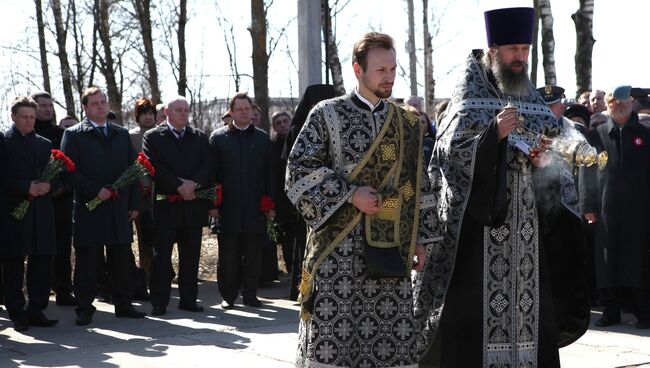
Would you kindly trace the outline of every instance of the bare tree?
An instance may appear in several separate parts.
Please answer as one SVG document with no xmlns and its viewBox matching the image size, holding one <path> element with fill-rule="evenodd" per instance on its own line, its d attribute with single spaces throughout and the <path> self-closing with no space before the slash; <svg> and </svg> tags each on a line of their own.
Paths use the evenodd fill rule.
<svg viewBox="0 0 650 368">
<path fill-rule="evenodd" d="M 321 7 L 323 34 L 324 39 L 326 43 L 326 59 L 325 61 L 328 66 L 332 76 L 332 83 L 337 95 L 342 95 L 346 93 L 345 89 L 341 64 L 338 52 L 338 47 L 336 41 L 335 33 L 332 20 L 349 2 L 349 0 L 339 8 L 338 4 L 338 0 L 335 1 L 334 7 L 335 11 L 332 15 L 333 8 L 329 6 L 329 0 L 321 0 Z"/>
<path fill-rule="evenodd" d="M 67 46 L 67 40 L 68 22 L 66 19 L 66 26 L 64 26 L 62 17 L 61 4 L 60 0 L 51 0 L 51 5 L 55 20 L 56 38 L 58 49 L 57 55 L 58 54 L 61 70 L 62 83 L 66 104 L 66 113 L 72 117 L 75 113 L 75 102 L 72 89 L 71 72 L 66 48 Z"/>
<path fill-rule="evenodd" d="M 554 55 L 555 42 L 553 32 L 553 19 L 550 0 L 538 0 L 541 24 L 542 41 L 541 45 L 543 57 L 543 65 L 545 77 L 545 85 L 556 85 L 557 81 L 556 74 Z"/>
<path fill-rule="evenodd" d="M 435 82 L 433 74 L 433 56 L 432 37 L 429 31 L 429 22 L 428 12 L 429 8 L 428 4 L 428 0 L 423 0 L 423 27 L 424 49 L 424 66 L 425 74 L 424 72 L 425 86 L 425 111 L 429 116 L 435 112 L 435 103 L 434 99 L 435 95 Z"/>
<path fill-rule="evenodd" d="M 267 53 L 267 6 L 263 0 L 251 0 L 251 24 L 248 29 L 251 35 L 252 45 L 253 79 L 255 100 L 256 104 L 260 107 L 262 119 L 262 128 L 267 131 L 269 130 L 269 118 L 268 114 L 269 104 L 268 79 L 268 68 L 269 56 Z"/>
<path fill-rule="evenodd" d="M 184 96 L 186 95 L 187 87 L 187 60 L 185 44 L 185 30 L 188 19 L 187 14 L 187 0 L 180 0 L 178 10 L 178 28 L 177 35 L 179 56 L 178 71 L 178 91 L 179 95 Z"/>
<path fill-rule="evenodd" d="M 533 86 L 537 86 L 538 55 L 539 54 L 538 49 L 540 15 L 539 8 L 539 0 L 534 0 L 534 16 L 533 27 L 532 42 L 530 62 L 531 67 L 530 72 L 530 76 L 531 82 Z"/>
<path fill-rule="evenodd" d="M 122 96 L 121 91 L 118 85 L 116 74 L 116 68 L 120 66 L 121 62 L 116 63 L 111 45 L 112 38 L 110 32 L 110 18 L 109 20 L 110 9 L 113 4 L 112 0 L 94 0 L 99 2 L 96 15 L 99 22 L 99 35 L 103 48 L 103 57 L 100 57 L 100 71 L 105 77 L 110 109 L 115 113 L 119 122 L 123 122 L 122 105 Z"/>
<path fill-rule="evenodd" d="M 49 70 L 47 59 L 47 50 L 46 45 L 43 15 L 42 4 L 41 0 L 34 0 L 36 8 L 36 17 L 38 33 L 40 56 L 40 61 L 43 77 L 43 87 L 46 92 L 51 92 Z"/>
<path fill-rule="evenodd" d="M 240 91 L 242 74 L 239 71 L 237 59 L 237 45 L 234 34 L 234 28 L 232 24 L 224 17 L 217 17 L 217 21 L 222 31 L 224 42 L 228 56 L 229 65 L 231 73 L 231 76 L 235 85 L 235 91 Z"/>
<path fill-rule="evenodd" d="M 142 34 L 142 40 L 145 53 L 144 57 L 146 62 L 148 73 L 147 77 L 151 94 L 151 99 L 154 104 L 157 104 L 161 102 L 161 95 L 158 78 L 158 74 L 155 55 L 154 56 L 151 14 L 151 0 L 131 0 L 137 16 Z"/>
<path fill-rule="evenodd" d="M 417 58 L 415 42 L 414 6 L 413 0 L 407 0 L 408 18 L 408 32 L 407 51 L 409 55 L 409 70 L 410 92 L 412 96 L 418 96 L 417 73 Z"/>
<path fill-rule="evenodd" d="M 576 96 L 584 92 L 592 89 L 592 58 L 593 46 L 596 40 L 593 37 L 593 22 L 594 0 L 580 0 L 580 8 L 571 16 L 575 24 L 576 32 L 576 48 L 575 61 L 576 81 L 577 85 Z"/>
</svg>

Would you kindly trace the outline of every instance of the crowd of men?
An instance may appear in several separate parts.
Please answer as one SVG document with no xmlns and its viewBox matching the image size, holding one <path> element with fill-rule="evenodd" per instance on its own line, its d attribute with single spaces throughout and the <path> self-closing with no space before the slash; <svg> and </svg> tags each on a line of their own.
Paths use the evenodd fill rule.
<svg viewBox="0 0 650 368">
<path fill-rule="evenodd" d="M 574 342 L 589 326 L 591 305 L 605 307 L 595 326 L 605 327 L 620 323 L 624 307 L 636 315 L 638 329 L 650 328 L 650 173 L 649 91 L 624 85 L 608 92 L 597 90 L 581 94 L 576 102 L 567 99 L 561 86 L 533 87 L 526 73 L 534 13 L 531 8 L 506 8 L 485 12 L 488 49 L 471 51 L 451 100 L 439 105 L 433 118 L 423 111 L 421 100 L 414 95 L 398 106 L 391 97 L 397 63 L 392 37 L 379 33 L 366 33 L 354 46 L 352 58 L 357 85 L 349 94 L 337 97 L 331 85 L 308 86 L 294 114 L 282 111 L 273 114 L 270 134 L 259 128 L 260 110 L 245 92 L 232 96 L 221 127 L 209 136 L 189 125 L 190 102 L 180 95 L 157 107 L 144 97 L 135 101 L 136 128 L 128 131 L 110 117 L 106 94 L 96 87 L 86 88 L 81 97 L 84 120 L 67 117 L 55 126 L 52 97 L 44 91 L 14 100 L 11 109 L 13 125 L 0 140 L 2 234 L 8 234 L 1 247 L 4 304 L 16 331 L 58 323 L 44 315 L 51 289 L 58 305 L 76 307 L 76 325 L 91 324 L 96 295 L 114 303 L 116 318 L 143 318 L 147 314 L 131 305 L 134 298 L 151 300 L 151 316 L 166 315 L 174 277 L 178 276 L 179 309 L 199 314 L 198 273 L 204 227 L 218 237 L 217 280 L 224 310 L 234 309 L 240 295 L 245 306 L 261 307 L 257 292 L 260 283 L 278 277 L 277 245 L 281 245 L 287 271 L 291 276 L 289 298 L 301 301 L 297 366 L 433 366 L 454 367 L 559 366 L 558 348 Z M 156 172 L 118 189 L 110 186 L 135 160 L 141 150 Z M 75 163 L 75 170 L 46 181 L 39 179 L 54 149 L 60 149 Z M 576 149 L 567 154 L 560 147 L 590 147 L 590 165 Z M 21 219 L 9 214 L 25 200 L 29 204 Z M 133 225 L 138 235 L 138 263 L 131 248 Z M 219 201 L 201 194 L 219 183 Z M 269 237 L 269 222 L 279 223 L 280 238 Z M 176 243 L 180 259 L 174 271 L 171 253 Z M 265 197 L 276 204 L 265 209 Z M 101 201 L 94 210 L 86 203 Z M 76 259 L 71 267 L 71 247 Z"/>
</svg>

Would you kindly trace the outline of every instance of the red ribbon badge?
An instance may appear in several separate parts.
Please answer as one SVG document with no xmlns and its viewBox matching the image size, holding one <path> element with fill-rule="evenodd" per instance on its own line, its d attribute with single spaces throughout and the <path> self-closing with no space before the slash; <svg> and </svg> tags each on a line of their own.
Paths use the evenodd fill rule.
<svg viewBox="0 0 650 368">
<path fill-rule="evenodd" d="M 643 146 L 644 142 L 643 138 L 641 137 L 634 137 L 633 140 L 633 144 L 638 147 L 639 147 Z"/>
</svg>

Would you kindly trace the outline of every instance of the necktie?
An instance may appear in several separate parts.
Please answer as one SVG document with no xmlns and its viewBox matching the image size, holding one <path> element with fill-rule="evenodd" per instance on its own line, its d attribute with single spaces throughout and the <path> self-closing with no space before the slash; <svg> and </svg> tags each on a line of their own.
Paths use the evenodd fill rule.
<svg viewBox="0 0 650 368">
<path fill-rule="evenodd" d="M 176 129 L 172 129 L 178 140 L 181 140 L 183 137 L 184 133 L 184 129 L 179 129 L 181 130 Z"/>
<path fill-rule="evenodd" d="M 99 126 L 97 127 L 104 136 L 108 136 L 107 130 L 107 126 L 105 125 L 101 126 Z"/>
</svg>

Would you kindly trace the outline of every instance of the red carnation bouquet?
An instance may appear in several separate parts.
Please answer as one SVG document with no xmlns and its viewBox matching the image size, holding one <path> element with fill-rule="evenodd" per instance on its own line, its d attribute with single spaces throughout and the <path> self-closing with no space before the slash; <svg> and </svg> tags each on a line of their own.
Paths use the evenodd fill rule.
<svg viewBox="0 0 650 368">
<path fill-rule="evenodd" d="M 281 237 L 284 235 L 282 230 L 274 218 L 267 220 L 266 226 L 267 228 L 267 232 L 271 240 L 276 244 L 280 241 Z M 271 197 L 267 196 L 262 196 L 260 200 L 260 211 L 266 215 L 266 214 L 275 209 L 275 204 Z"/>
<path fill-rule="evenodd" d="M 217 183 L 212 186 L 202 190 L 194 191 L 195 198 L 200 199 L 205 199 L 211 201 L 215 206 L 219 206 L 222 201 L 222 184 Z M 183 201 L 182 195 L 176 194 L 171 194 L 167 195 L 161 194 L 156 195 L 156 200 L 167 200 L 168 202 L 172 202 Z"/>
<path fill-rule="evenodd" d="M 56 149 L 52 149 L 50 157 L 45 167 L 38 180 L 40 182 L 48 182 L 50 181 L 63 170 L 70 172 L 75 170 L 75 163 L 61 151 Z M 29 194 L 27 199 L 22 201 L 10 214 L 17 220 L 21 220 L 27 212 L 30 203 L 34 198 Z"/>
<path fill-rule="evenodd" d="M 155 170 L 154 168 L 144 154 L 145 153 L 139 152 L 136 161 L 124 171 L 118 179 L 107 188 L 111 194 L 111 198 L 115 200 L 119 198 L 118 193 L 119 189 L 147 175 L 151 177 L 155 176 Z M 94 198 L 93 200 L 89 201 L 86 205 L 89 211 L 93 211 L 98 205 L 102 203 L 102 200 L 98 198 Z"/>
</svg>

